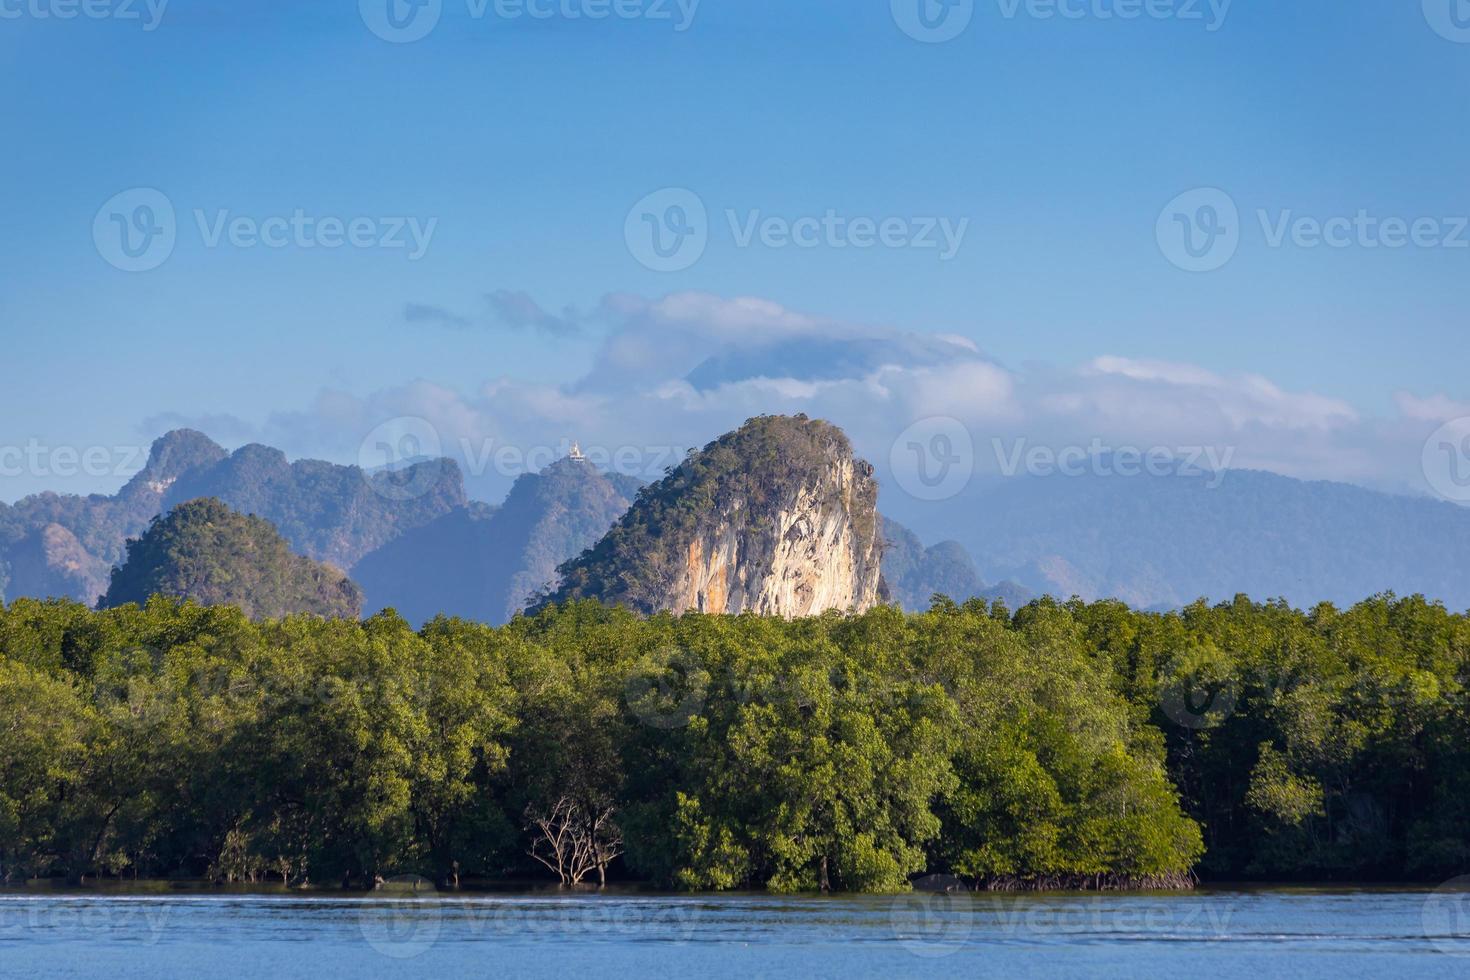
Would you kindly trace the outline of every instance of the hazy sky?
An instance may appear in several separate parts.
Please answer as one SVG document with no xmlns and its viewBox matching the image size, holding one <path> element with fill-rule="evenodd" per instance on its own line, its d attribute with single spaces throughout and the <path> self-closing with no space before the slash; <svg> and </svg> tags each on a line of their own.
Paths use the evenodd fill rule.
<svg viewBox="0 0 1470 980">
<path fill-rule="evenodd" d="M 446 443 L 545 443 L 564 436 L 643 446 L 703 441 L 748 413 L 807 409 L 849 426 L 870 455 L 914 421 L 938 415 L 1015 438 L 1220 444 L 1242 464 L 1413 490 L 1422 440 L 1441 423 L 1470 413 L 1466 367 L 1470 229 L 1470 4 L 1460 0 L 975 0 L 947 10 L 940 0 L 483 0 L 152 1 L 83 0 L 0 0 L 0 214 L 0 320 L 7 368 L 0 392 L 1 446 L 130 446 L 186 422 L 231 445 L 256 438 L 349 462 L 372 426 L 398 415 L 429 418 Z M 41 489 L 111 490 L 122 477 L 29 465 L 0 474 L 0 500 Z M 682 379 L 708 357 L 755 348 L 756 366 L 693 388 Z M 877 354 L 822 370 L 854 337 L 881 338 Z M 934 356 L 935 334 L 974 356 Z"/>
</svg>

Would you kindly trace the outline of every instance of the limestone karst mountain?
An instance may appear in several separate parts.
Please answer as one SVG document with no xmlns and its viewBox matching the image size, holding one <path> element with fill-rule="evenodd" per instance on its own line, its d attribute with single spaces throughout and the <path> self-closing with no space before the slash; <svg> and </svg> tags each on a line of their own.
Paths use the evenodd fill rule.
<svg viewBox="0 0 1470 980">
<path fill-rule="evenodd" d="M 154 521 L 141 537 L 128 543 L 126 561 L 112 572 L 110 587 L 99 605 L 105 608 L 131 603 L 144 604 L 154 595 L 193 600 L 205 605 L 234 605 L 253 618 L 276 618 L 300 612 L 332 618 L 358 618 L 362 609 L 362 591 L 337 568 L 293 553 L 268 520 L 238 513 L 218 500 L 206 498 L 187 502 Z"/>
<path fill-rule="evenodd" d="M 1139 608 L 1177 608 L 1201 597 L 1223 602 L 1242 592 L 1307 606 L 1325 600 L 1345 605 L 1377 592 L 1420 593 L 1459 609 L 1470 604 L 1462 557 L 1470 547 L 1470 508 L 1329 483 L 1308 483 L 1264 472 L 1232 471 L 1225 475 L 979 479 L 953 500 L 919 504 L 896 488 L 884 496 L 886 522 L 879 531 L 886 596 L 908 609 L 927 609 L 932 596 L 1004 598 L 1012 610 L 1037 594 L 1121 599 Z M 570 459 L 521 480 L 500 507 L 467 501 L 461 468 L 451 460 L 422 460 L 387 473 L 313 460 L 290 461 L 278 450 L 253 444 L 229 453 L 201 433 L 177 429 L 154 442 L 145 467 L 111 496 L 39 493 L 0 507 L 0 599 L 63 597 L 91 604 L 106 587 L 109 573 L 153 518 L 190 499 L 207 496 L 270 521 L 298 554 L 348 570 L 366 588 L 368 612 L 391 605 L 417 623 L 443 613 L 502 623 L 534 595 L 558 589 L 557 567 L 598 542 L 632 505 L 638 482 Z M 566 595 L 600 595 L 655 609 L 677 588 L 677 608 L 802 608 L 807 604 L 781 589 L 811 589 L 811 609 L 872 601 L 865 588 L 846 594 L 837 583 L 846 575 L 871 577 L 876 546 L 860 561 L 851 541 L 826 542 L 850 568 L 833 572 L 822 548 L 792 540 L 762 556 L 750 548 L 769 529 L 739 510 L 742 498 L 765 510 L 789 487 L 771 464 L 804 466 L 817 457 L 809 433 L 771 456 L 774 433 L 818 432 L 824 424 L 767 418 L 768 439 L 743 431 L 716 442 L 673 482 L 663 481 L 614 538 L 620 557 L 574 562 Z M 722 532 L 701 526 L 696 551 L 689 522 L 714 506 L 716 488 L 731 525 Z M 859 499 L 874 483 L 856 462 L 845 479 Z M 827 521 L 818 506 L 810 523 L 794 522 L 797 538 Z M 665 553 L 671 535 L 683 535 L 683 554 Z M 777 560 L 794 563 L 780 571 L 746 572 Z M 646 560 L 633 561 L 635 549 L 657 539 Z"/>
<path fill-rule="evenodd" d="M 593 549 L 562 567 L 563 582 L 551 601 L 593 597 L 647 614 L 661 611 L 746 612 L 793 617 L 833 610 L 864 610 L 880 603 L 882 538 L 876 506 L 878 489 L 871 465 L 855 457 L 847 437 L 835 425 L 801 416 L 756 418 L 692 455 L 663 480 L 642 490 L 631 509 Z"/>
</svg>

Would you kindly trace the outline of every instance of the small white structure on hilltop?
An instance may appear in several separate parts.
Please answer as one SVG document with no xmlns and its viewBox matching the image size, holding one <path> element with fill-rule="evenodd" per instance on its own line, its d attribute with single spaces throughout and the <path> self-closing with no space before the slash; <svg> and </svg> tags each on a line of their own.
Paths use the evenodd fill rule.
<svg viewBox="0 0 1470 980">
<path fill-rule="evenodd" d="M 571 461 L 578 462 L 585 462 L 586 458 L 577 442 L 572 442 L 568 457 Z"/>
</svg>

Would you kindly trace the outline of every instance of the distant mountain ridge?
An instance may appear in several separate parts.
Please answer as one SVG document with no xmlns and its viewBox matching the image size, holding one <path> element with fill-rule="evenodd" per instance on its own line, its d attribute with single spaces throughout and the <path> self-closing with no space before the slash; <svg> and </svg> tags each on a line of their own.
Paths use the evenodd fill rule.
<svg viewBox="0 0 1470 980">
<path fill-rule="evenodd" d="M 600 471 L 587 461 L 561 459 L 538 473 L 519 476 L 504 504 L 497 508 L 472 504 L 408 532 L 363 558 L 351 571 L 367 592 L 368 608 L 391 606 L 411 621 L 419 624 L 440 614 L 500 624 L 522 611 L 535 595 L 556 585 L 558 566 L 595 544 L 629 508 L 642 483 L 634 478 Z"/>
<path fill-rule="evenodd" d="M 27 497 L 11 506 L 0 505 L 0 591 L 6 598 L 64 596 L 91 604 L 107 589 L 107 572 L 123 560 L 127 540 L 138 538 L 154 519 L 189 499 L 214 498 L 240 512 L 270 520 L 297 553 L 346 569 L 378 546 L 466 504 L 462 475 L 453 460 L 432 460 L 394 472 L 365 473 L 361 468 L 310 460 L 288 463 L 281 451 L 253 444 L 229 453 L 200 432 L 176 429 L 154 441 L 146 465 L 115 495 L 70 496 L 47 493 Z M 409 485 L 414 493 L 398 492 Z"/>
<path fill-rule="evenodd" d="M 1139 608 L 1176 608 L 1200 598 L 1224 602 L 1243 592 L 1257 599 L 1283 598 L 1302 609 L 1327 600 L 1344 607 L 1378 593 L 1420 594 L 1458 610 L 1470 609 L 1470 509 L 1441 501 L 1386 494 L 1340 483 L 1306 482 L 1262 471 L 1230 470 L 1216 480 L 1176 476 L 1015 478 L 979 484 L 968 497 L 955 501 L 966 519 L 914 523 L 919 532 L 943 532 L 962 542 L 988 577 L 1013 579 L 1033 591 L 1089 599 L 1115 597 Z"/>
<path fill-rule="evenodd" d="M 926 548 L 917 535 L 897 522 L 885 517 L 882 522 L 885 545 L 882 569 L 891 600 L 910 612 L 929 610 L 934 595 L 942 595 L 961 603 L 972 598 L 1004 601 L 1009 609 L 1017 609 L 1036 595 L 1013 581 L 986 586 L 982 581 L 973 559 L 959 541 L 947 540 Z"/>
<path fill-rule="evenodd" d="M 1470 508 L 1328 483 L 1308 483 L 1264 472 L 1228 471 L 1220 481 L 1180 476 L 1018 478 L 977 482 L 953 500 L 922 504 L 889 489 L 880 536 L 883 595 L 909 609 L 927 609 L 931 596 L 1003 598 L 1012 609 L 1039 594 L 1119 599 L 1141 609 L 1176 608 L 1202 597 L 1221 602 L 1241 593 L 1308 606 L 1327 600 L 1343 606 L 1380 592 L 1421 593 L 1457 609 L 1470 608 Z M 580 561 L 634 506 L 639 482 L 568 459 L 520 479 L 501 507 L 467 501 L 459 466 L 448 460 L 422 460 L 375 473 L 315 460 L 288 461 L 280 451 L 252 444 L 230 453 L 199 432 L 178 429 L 155 441 L 145 467 L 112 496 L 41 493 L 0 508 L 0 599 L 59 596 L 92 604 L 107 590 L 110 571 L 154 518 L 191 499 L 207 496 L 272 523 L 295 553 L 344 569 L 364 586 L 369 612 L 390 605 L 418 623 L 441 613 L 503 623 L 533 596 L 562 587 L 557 568 L 568 561 L 581 580 L 559 594 L 633 597 L 650 582 L 589 583 L 598 565 Z M 660 507 L 656 517 L 645 508 L 620 546 L 626 553 L 636 537 L 665 539 L 691 516 L 683 507 Z M 761 441 L 737 442 L 720 450 L 728 476 L 743 466 L 771 474 Z M 656 577 L 690 569 L 689 540 L 682 555 L 658 551 Z M 715 575 L 714 553 L 736 541 L 701 538 L 700 577 Z M 708 586 L 729 589 L 712 579 L 695 589 L 695 604 L 720 605 Z M 877 485 L 855 471 L 847 479 L 854 490 L 877 495 Z M 754 500 L 782 481 L 748 483 Z"/>
<path fill-rule="evenodd" d="M 366 472 L 356 466 L 342 466 L 318 460 L 288 461 L 282 451 L 253 443 L 242 448 L 212 466 L 190 468 L 170 487 L 163 500 L 164 510 L 190 498 L 215 497 L 238 511 L 269 519 L 300 554 L 348 568 L 382 545 L 467 503 L 461 471 L 456 463 L 447 459 L 419 461 L 401 469 Z"/>
</svg>

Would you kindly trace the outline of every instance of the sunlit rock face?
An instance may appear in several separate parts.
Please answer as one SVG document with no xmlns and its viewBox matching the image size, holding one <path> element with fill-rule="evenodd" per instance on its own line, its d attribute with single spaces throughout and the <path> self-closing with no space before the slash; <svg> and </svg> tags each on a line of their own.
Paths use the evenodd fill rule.
<svg viewBox="0 0 1470 980">
<path fill-rule="evenodd" d="M 644 614 L 659 612 L 755 613 L 789 617 L 811 616 L 828 610 L 863 611 L 880 603 L 882 542 L 876 509 L 877 487 L 870 464 L 855 458 L 845 434 L 829 423 L 798 417 L 760 417 L 711 444 L 643 494 L 628 513 L 599 544 L 563 569 L 564 583 L 555 600 L 589 597 L 625 605 Z"/>
</svg>

